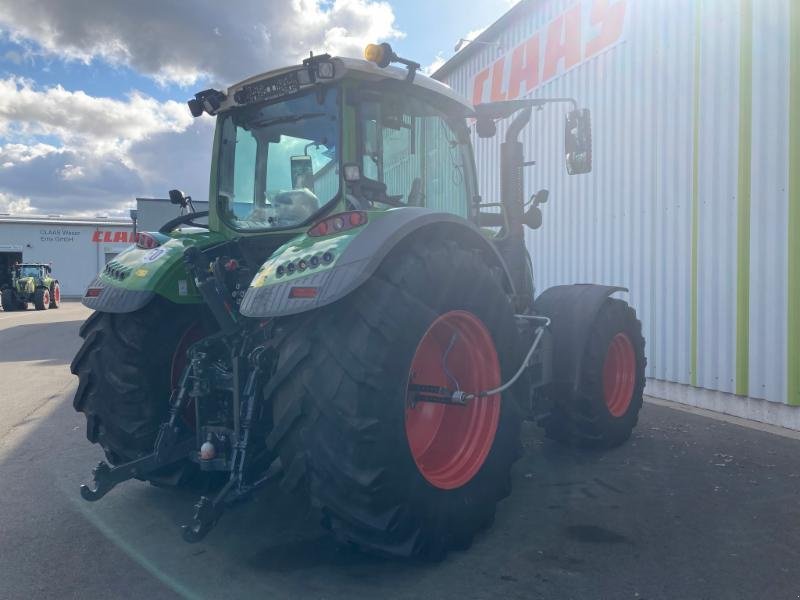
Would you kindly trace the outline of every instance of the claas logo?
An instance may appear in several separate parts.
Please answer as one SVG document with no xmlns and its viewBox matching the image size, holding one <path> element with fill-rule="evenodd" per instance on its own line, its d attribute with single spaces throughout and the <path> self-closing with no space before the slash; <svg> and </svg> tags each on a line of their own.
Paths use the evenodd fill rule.
<svg viewBox="0 0 800 600">
<path fill-rule="evenodd" d="M 137 235 L 132 232 L 121 230 L 123 231 L 101 231 L 97 230 L 93 232 L 92 242 L 98 243 L 102 242 L 107 243 L 135 243 Z"/>
<path fill-rule="evenodd" d="M 488 101 L 512 100 L 526 94 L 546 82 L 591 58 L 620 41 L 624 33 L 628 0 L 592 0 L 578 3 L 558 16 L 508 53 L 474 76 L 472 101 L 474 105 Z"/>
</svg>

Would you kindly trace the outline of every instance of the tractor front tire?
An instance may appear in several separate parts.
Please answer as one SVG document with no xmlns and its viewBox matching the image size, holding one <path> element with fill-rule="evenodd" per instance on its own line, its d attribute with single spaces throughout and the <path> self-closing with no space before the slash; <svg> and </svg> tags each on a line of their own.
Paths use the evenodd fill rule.
<svg viewBox="0 0 800 600">
<path fill-rule="evenodd" d="M 580 379 L 577 391 L 566 385 L 553 391 L 553 411 L 542 421 L 547 437 L 569 445 L 587 448 L 613 448 L 627 441 L 638 421 L 638 415 L 642 406 L 646 364 L 645 345 L 640 322 L 636 316 L 634 309 L 621 299 L 608 298 L 599 311 L 590 334 L 581 365 Z"/>
<path fill-rule="evenodd" d="M 180 307 L 158 298 L 141 309 L 131 313 L 118 314 L 94 312 L 81 327 L 79 333 L 84 342 L 71 364 L 71 372 L 79 377 L 79 384 L 73 400 L 74 409 L 86 415 L 86 435 L 90 442 L 100 444 L 112 465 L 128 461 L 152 452 L 159 427 L 168 418 L 169 398 L 176 379 L 175 366 L 181 352 L 185 354 L 186 346 L 183 342 L 198 320 L 200 314 L 192 307 Z M 185 483 L 196 483 L 194 466 L 188 460 L 163 470 L 149 480 L 160 485 L 181 485 Z"/>
<path fill-rule="evenodd" d="M 47 310 L 50 306 L 50 293 L 49 289 L 45 288 L 37 288 L 34 293 L 34 299 L 33 297 L 34 305 L 36 310 Z"/>
<path fill-rule="evenodd" d="M 471 400 L 466 406 L 444 405 L 422 400 L 410 391 L 409 384 L 440 386 L 472 392 L 491 389 L 510 378 L 524 359 L 512 307 L 498 280 L 479 254 L 444 241 L 423 239 L 389 256 L 371 279 L 346 298 L 330 306 L 276 323 L 279 355 L 276 370 L 264 393 L 273 403 L 274 427 L 266 443 L 278 451 L 284 468 L 283 489 L 305 491 L 322 514 L 322 521 L 340 541 L 380 555 L 441 560 L 449 549 L 468 548 L 475 534 L 492 523 L 497 502 L 511 493 L 511 465 L 521 455 L 519 407 L 526 394 L 524 378 L 501 395 Z"/>
<path fill-rule="evenodd" d="M 10 288 L 2 289 L 2 307 L 4 311 L 12 311 L 16 310 L 18 304 L 16 300 L 14 291 Z"/>
<path fill-rule="evenodd" d="M 57 282 L 53 282 L 50 287 L 50 302 L 49 307 L 53 309 L 59 308 L 61 303 L 61 297 L 60 284 Z"/>
</svg>

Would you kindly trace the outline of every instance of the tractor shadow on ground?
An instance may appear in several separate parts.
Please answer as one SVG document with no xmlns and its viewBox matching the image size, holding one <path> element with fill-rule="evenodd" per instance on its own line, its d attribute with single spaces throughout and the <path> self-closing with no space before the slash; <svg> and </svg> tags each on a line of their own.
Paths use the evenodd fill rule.
<svg viewBox="0 0 800 600">
<path fill-rule="evenodd" d="M 0 331 L 0 363 L 8 363 L 34 361 L 50 365 L 69 364 L 75 353 L 75 340 L 83 319 L 67 321 L 19 324 Z M 31 340 L 43 338 L 52 341 L 46 344 L 34 344 Z"/>
<path fill-rule="evenodd" d="M 274 482 L 257 491 L 250 502 L 233 505 L 197 548 L 238 564 L 252 572 L 277 576 L 300 576 L 304 573 L 325 572 L 342 580 L 385 585 L 391 581 L 401 582 L 409 577 L 422 576 L 430 569 L 436 569 L 438 564 L 415 559 L 394 559 L 371 555 L 337 542 L 333 535 L 320 525 L 319 515 L 313 511 L 305 500 L 283 493 Z M 606 457 L 608 452 L 571 449 L 544 439 L 536 426 L 530 424 L 522 434 L 527 450 L 512 472 L 514 491 L 511 497 L 498 505 L 498 519 L 505 521 L 536 506 L 537 521 L 552 519 L 554 509 L 568 513 L 587 504 L 608 503 L 624 492 L 598 476 L 588 477 Z M 143 485 L 137 493 L 137 510 L 157 511 L 174 523 L 174 544 L 181 544 L 180 525 L 188 521 L 199 494 L 151 487 Z M 582 543 L 633 545 L 624 534 L 594 523 L 577 521 L 550 533 L 557 539 Z M 467 553 L 491 549 L 501 540 L 495 527 L 479 533 Z M 445 562 L 458 560 L 464 553 L 453 550 Z M 536 469 L 533 490 L 528 476 L 531 469 Z"/>
<path fill-rule="evenodd" d="M 102 562 L 114 546 L 180 594 L 199 597 L 380 597 L 389 600 L 412 597 L 595 598 L 600 588 L 606 597 L 633 597 L 631 585 L 644 597 L 699 597 L 693 592 L 713 586 L 715 593 L 705 597 L 763 597 L 755 591 L 769 584 L 771 591 L 786 591 L 797 582 L 792 566 L 798 558 L 793 530 L 786 523 L 796 522 L 797 506 L 782 499 L 797 497 L 797 441 L 777 438 L 657 407 L 646 406 L 642 426 L 624 447 L 600 452 L 569 449 L 545 439 L 534 424 L 524 424 L 522 436 L 525 452 L 513 469 L 513 494 L 499 504 L 494 526 L 478 536 L 470 550 L 452 552 L 442 564 L 382 559 L 339 546 L 307 505 L 270 483 L 255 494 L 251 502 L 233 506 L 204 540 L 191 546 L 181 539 L 180 526 L 189 520 L 199 493 L 161 489 L 136 481 L 124 483 L 97 504 L 86 503 L 78 497 L 78 483 L 87 480 L 101 453 L 83 440 L 83 421 L 65 401 L 58 409 L 31 426 L 12 452 L 0 461 L 4 480 L 21 482 L 0 492 L 0 503 L 15 501 L 24 538 L 0 540 L 0 551 L 15 550 L 20 539 L 58 540 L 58 565 L 75 573 L 86 573 L 85 554 L 65 551 L 90 540 L 107 540 L 86 546 Z M 719 452 L 748 461 L 740 468 L 716 466 Z M 734 553 L 759 562 L 758 569 L 744 569 L 729 557 Z M 70 518 L 44 519 L 41 514 L 56 513 L 67 497 Z M 760 520 L 751 519 L 751 506 L 772 500 Z M 765 476 L 744 465 L 775 464 Z M 708 557 L 718 559 L 721 570 L 707 571 Z M 16 552 L 16 561 L 28 561 L 30 555 Z M 620 570 L 630 574 L 630 581 L 618 578 Z M 680 571 L 681 579 L 668 576 Z"/>
<path fill-rule="evenodd" d="M 255 572 L 266 574 L 287 575 L 320 569 L 337 571 L 348 578 L 360 578 L 385 577 L 397 571 L 412 571 L 423 564 L 418 561 L 393 560 L 361 552 L 355 548 L 339 543 L 329 531 L 322 527 L 319 514 L 311 509 L 306 499 L 284 493 L 274 482 L 257 491 L 250 500 L 236 504 L 227 510 L 215 528 L 196 546 L 203 551 L 222 556 Z M 200 494 L 142 486 L 139 506 L 160 512 L 174 522 L 174 544 L 185 545 L 180 536 L 180 526 L 190 520 L 193 506 Z"/>
</svg>

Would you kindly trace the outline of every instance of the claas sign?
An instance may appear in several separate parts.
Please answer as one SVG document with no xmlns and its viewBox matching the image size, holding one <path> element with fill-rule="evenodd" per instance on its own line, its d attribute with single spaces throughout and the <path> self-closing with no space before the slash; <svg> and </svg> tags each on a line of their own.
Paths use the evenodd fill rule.
<svg viewBox="0 0 800 600">
<path fill-rule="evenodd" d="M 481 102 L 511 100 L 524 95 L 557 76 L 577 66 L 621 41 L 624 37 L 626 17 L 629 0 L 585 0 L 576 4 L 559 15 L 520 44 L 474 76 L 472 101 L 475 106 Z"/>
</svg>

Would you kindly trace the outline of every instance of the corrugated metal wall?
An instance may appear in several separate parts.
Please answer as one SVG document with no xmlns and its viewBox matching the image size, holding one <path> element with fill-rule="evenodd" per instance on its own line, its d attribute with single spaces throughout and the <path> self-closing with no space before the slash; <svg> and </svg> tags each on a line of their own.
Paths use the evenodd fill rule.
<svg viewBox="0 0 800 600">
<path fill-rule="evenodd" d="M 572 96 L 592 111 L 594 130 L 594 168 L 591 175 L 567 177 L 563 163 L 563 109 L 550 107 L 536 113 L 524 137 L 527 158 L 539 163 L 525 173 L 528 194 L 543 186 L 551 190 L 542 229 L 527 234 L 539 291 L 554 284 L 585 282 L 625 285 L 643 322 L 648 343 L 648 376 L 728 392 L 737 391 L 737 341 L 740 360 L 750 359 L 744 372 L 749 396 L 785 402 L 787 373 L 787 219 L 788 199 L 789 5 L 787 0 L 713 0 L 616 0 L 626 8 L 624 31 L 617 43 L 525 94 L 534 97 Z M 473 77 L 505 54 L 506 71 L 513 50 L 540 30 L 543 53 L 547 28 L 574 6 L 581 5 L 584 43 L 597 33 L 598 23 L 592 25 L 593 5 L 608 8 L 615 0 L 554 0 L 538 2 L 537 9 L 499 35 L 500 50 L 488 45 L 444 80 L 467 98 L 473 97 Z M 499 144 L 505 129 L 501 124 L 497 138 L 475 141 L 481 192 L 487 202 L 499 198 Z M 739 130 L 743 122 L 752 134 L 750 172 L 749 250 L 743 258 L 737 252 L 742 234 Z M 740 110 L 741 28 L 752 36 L 751 92 L 752 124 Z M 749 297 L 749 311 L 737 307 L 737 284 L 742 276 Z M 737 319 L 745 324 L 749 336 L 737 335 Z M 742 22 L 742 9 L 749 7 L 753 17 Z"/>
</svg>

